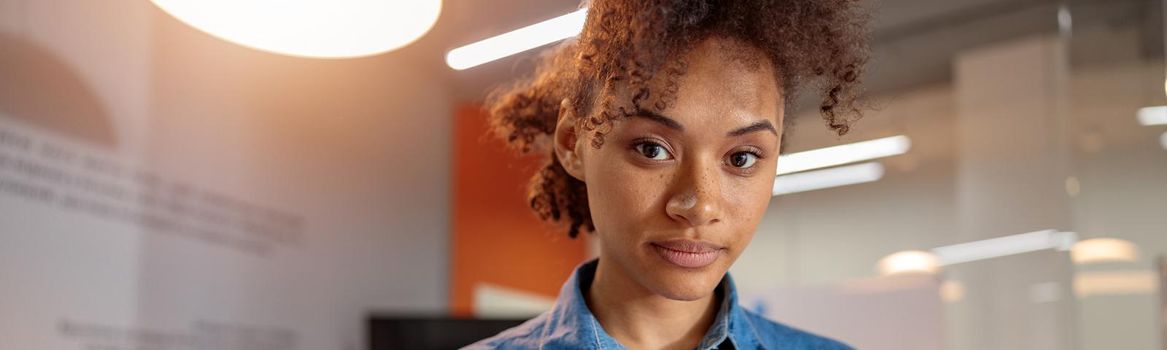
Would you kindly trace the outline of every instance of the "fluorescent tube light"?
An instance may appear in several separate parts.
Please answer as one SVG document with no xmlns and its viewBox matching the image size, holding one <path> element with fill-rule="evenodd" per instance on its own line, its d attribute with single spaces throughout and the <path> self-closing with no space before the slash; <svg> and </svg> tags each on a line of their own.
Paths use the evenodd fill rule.
<svg viewBox="0 0 1167 350">
<path fill-rule="evenodd" d="M 574 12 L 554 18 L 464 46 L 449 51 L 446 56 L 446 62 L 452 69 L 463 70 L 567 38 L 578 35 L 582 29 L 586 18 L 587 9 L 581 9 Z"/>
<path fill-rule="evenodd" d="M 1077 240 L 1077 235 L 1072 232 L 1060 232 L 1053 229 L 1013 235 L 934 248 L 932 252 L 939 257 L 941 265 L 948 265 L 995 258 L 1049 249 L 1064 251 L 1069 250 Z"/>
<path fill-rule="evenodd" d="M 878 161 L 859 164 L 780 176 L 775 179 L 772 191 L 774 196 L 834 187 L 870 182 L 879 180 L 884 175 L 884 168 Z"/>
<path fill-rule="evenodd" d="M 841 145 L 806 151 L 780 156 L 777 168 L 777 174 L 782 175 L 820 168 L 903 154 L 909 150 L 911 145 L 910 139 L 903 135 L 889 137 Z"/>
<path fill-rule="evenodd" d="M 1138 110 L 1137 114 L 1137 118 L 1140 124 L 1145 126 L 1158 125 L 1167 125 L 1167 106 L 1154 106 L 1150 107 L 1145 107 Z"/>
</svg>

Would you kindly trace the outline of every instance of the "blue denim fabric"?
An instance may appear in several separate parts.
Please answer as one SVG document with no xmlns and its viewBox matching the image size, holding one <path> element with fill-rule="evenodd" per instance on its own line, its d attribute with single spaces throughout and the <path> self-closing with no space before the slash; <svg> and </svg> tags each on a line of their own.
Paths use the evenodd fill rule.
<svg viewBox="0 0 1167 350">
<path fill-rule="evenodd" d="M 580 265 L 562 288 L 557 301 L 552 309 L 518 326 L 464 348 L 473 350 L 482 349 L 626 349 L 604 331 L 585 303 L 583 291 L 590 286 L 598 260 L 593 260 Z M 852 348 L 837 341 L 819 336 L 771 321 L 738 305 L 736 289 L 730 275 L 726 274 L 719 286 L 723 299 L 716 318 L 697 349 L 835 350 L 851 350 Z"/>
</svg>

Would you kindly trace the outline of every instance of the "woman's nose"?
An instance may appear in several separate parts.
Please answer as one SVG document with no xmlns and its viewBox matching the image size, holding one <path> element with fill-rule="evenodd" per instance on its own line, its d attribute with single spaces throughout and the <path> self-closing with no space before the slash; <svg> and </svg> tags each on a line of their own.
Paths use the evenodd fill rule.
<svg viewBox="0 0 1167 350">
<path fill-rule="evenodd" d="M 666 213 L 675 220 L 681 221 L 693 227 L 707 225 L 720 221 L 721 217 L 720 196 L 720 186 L 715 171 L 696 166 L 691 166 L 684 169 L 675 183 L 673 192 L 666 205 Z"/>
</svg>

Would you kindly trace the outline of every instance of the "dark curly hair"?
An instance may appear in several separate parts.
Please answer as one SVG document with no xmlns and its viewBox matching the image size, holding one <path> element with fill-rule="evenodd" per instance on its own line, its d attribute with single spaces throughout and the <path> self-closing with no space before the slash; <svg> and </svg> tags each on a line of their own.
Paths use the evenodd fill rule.
<svg viewBox="0 0 1167 350">
<path fill-rule="evenodd" d="M 671 0 L 584 0 L 589 9 L 584 28 L 576 39 L 566 41 L 544 53 L 534 76 L 493 92 L 486 102 L 492 130 L 522 154 L 541 152 L 549 159 L 530 181 L 528 196 L 530 208 L 543 220 L 568 224 L 568 235 L 574 239 L 582 229 L 595 231 L 589 209 L 585 183 L 569 175 L 556 158 L 550 142 L 558 121 L 561 102 L 566 99 L 577 116 L 576 129 L 590 134 L 591 146 L 600 148 L 614 121 L 644 109 L 665 110 L 675 101 L 678 78 L 686 72 L 686 63 L 679 57 L 701 40 L 717 35 L 752 47 L 770 60 L 789 107 L 803 83 L 813 83 L 823 97 L 819 109 L 828 127 L 840 136 L 848 132 L 851 124 L 861 116 L 855 104 L 860 85 L 859 78 L 867 58 L 867 16 L 862 13 L 854 0 L 758 0 L 752 1 Z"/>
</svg>

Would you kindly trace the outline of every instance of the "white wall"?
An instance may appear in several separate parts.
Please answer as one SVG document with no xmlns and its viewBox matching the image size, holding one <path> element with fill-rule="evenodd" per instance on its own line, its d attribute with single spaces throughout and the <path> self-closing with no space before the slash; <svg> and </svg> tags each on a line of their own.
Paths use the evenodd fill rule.
<svg viewBox="0 0 1167 350">
<path fill-rule="evenodd" d="M 0 141 L 0 174 L 0 287 L 0 347 L 26 349 L 129 348 L 165 344 L 176 348 L 196 342 L 210 348 L 270 349 L 362 349 L 365 313 L 374 310 L 407 313 L 445 313 L 451 99 L 445 87 L 413 58 L 393 53 L 355 60 L 315 60 L 277 56 L 222 42 L 183 25 L 145 1 L 60 1 L 0 0 L 0 70 Z M 29 163 L 65 173 L 64 181 L 30 172 Z M 54 197 L 36 199 L 29 188 L 48 189 Z M 142 201 L 141 194 L 159 195 L 160 203 Z M 86 167 L 86 159 L 101 160 L 102 168 Z M 94 189 L 117 190 L 121 198 Z M 147 216 L 169 220 L 143 222 Z"/>
</svg>

